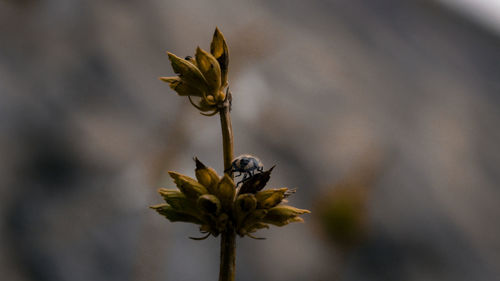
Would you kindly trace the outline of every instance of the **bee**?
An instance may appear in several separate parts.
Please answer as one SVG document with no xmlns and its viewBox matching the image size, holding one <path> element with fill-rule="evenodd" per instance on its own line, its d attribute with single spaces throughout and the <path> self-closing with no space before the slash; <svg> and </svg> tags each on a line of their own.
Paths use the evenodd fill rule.
<svg viewBox="0 0 500 281">
<path fill-rule="evenodd" d="M 242 179 L 239 183 L 243 182 L 253 176 L 257 172 L 263 172 L 264 167 L 261 161 L 256 157 L 248 154 L 244 154 L 235 158 L 232 162 L 231 167 L 231 171 L 234 173 L 239 172 L 239 174 L 234 176 L 237 177 L 243 175 Z"/>
</svg>

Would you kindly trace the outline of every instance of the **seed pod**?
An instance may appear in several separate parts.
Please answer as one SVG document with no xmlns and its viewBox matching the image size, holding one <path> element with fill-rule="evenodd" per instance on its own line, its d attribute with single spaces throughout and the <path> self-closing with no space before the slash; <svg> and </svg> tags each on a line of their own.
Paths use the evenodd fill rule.
<svg viewBox="0 0 500 281">
<path fill-rule="evenodd" d="M 175 172 L 169 172 L 169 175 L 173 178 L 175 183 L 182 193 L 184 193 L 188 198 L 192 198 L 196 199 L 200 196 L 208 193 L 207 189 L 202 185 L 195 180 L 191 178 Z"/>
<path fill-rule="evenodd" d="M 217 186 L 220 180 L 219 177 L 214 169 L 206 166 L 200 161 L 195 156 L 196 166 L 195 172 L 198 182 L 206 187 L 209 193 L 214 194 L 215 194 Z"/>
<path fill-rule="evenodd" d="M 227 45 L 225 39 L 223 35 L 218 28 L 216 28 L 210 48 L 212 54 L 217 60 L 220 66 L 221 72 L 221 88 L 224 88 L 227 84 L 228 65 L 229 61 L 229 54 Z"/>
<path fill-rule="evenodd" d="M 257 199 L 258 204 L 258 208 L 264 208 L 266 209 L 271 208 L 277 205 L 282 202 L 282 201 L 285 197 L 285 195 L 288 190 L 288 188 L 281 188 L 277 189 L 269 189 L 260 191 L 255 194 L 255 196 Z"/>
<path fill-rule="evenodd" d="M 237 197 L 234 204 L 235 208 L 236 222 L 237 227 L 241 226 L 242 223 L 247 216 L 247 215 L 255 210 L 257 206 L 257 200 L 253 194 L 242 194 Z"/>
<path fill-rule="evenodd" d="M 166 217 L 169 221 L 174 222 L 180 221 L 183 222 L 188 222 L 202 225 L 204 223 L 199 219 L 195 217 L 176 210 L 171 206 L 167 204 L 160 204 L 158 205 L 150 206 L 150 208 L 155 210 L 160 214 Z"/>
<path fill-rule="evenodd" d="M 223 178 L 220 181 L 217 187 L 217 196 L 220 200 L 224 209 L 226 210 L 230 210 L 234 199 L 235 193 L 235 186 L 234 182 L 229 175 L 225 174 Z"/>
<path fill-rule="evenodd" d="M 200 210 L 205 214 L 216 216 L 220 213 L 221 209 L 221 204 L 219 200 L 216 196 L 210 194 L 207 194 L 200 196 L 197 201 L 197 204 Z"/>
<path fill-rule="evenodd" d="M 219 64 L 214 56 L 198 47 L 196 51 L 196 61 L 199 69 L 207 82 L 209 93 L 213 95 L 217 94 L 220 88 L 221 82 L 221 70 Z"/>
</svg>

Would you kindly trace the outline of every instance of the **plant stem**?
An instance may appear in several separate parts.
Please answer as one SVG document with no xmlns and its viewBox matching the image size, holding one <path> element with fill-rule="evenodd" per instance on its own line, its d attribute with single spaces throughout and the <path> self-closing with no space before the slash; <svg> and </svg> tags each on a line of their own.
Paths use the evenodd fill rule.
<svg viewBox="0 0 500 281">
<path fill-rule="evenodd" d="M 223 142 L 223 148 L 224 170 L 229 171 L 231 167 L 231 163 L 234 157 L 233 152 L 233 136 L 231 120 L 230 115 L 230 110 L 231 92 L 226 93 L 229 95 L 224 102 L 222 107 L 219 111 L 221 123 Z M 230 173 L 230 174 L 232 178 L 232 173 Z"/>
<path fill-rule="evenodd" d="M 221 249 L 220 264 L 220 268 L 219 281 L 235 281 L 235 268 L 236 238 L 236 234 L 233 228 L 228 228 L 227 231 L 221 234 Z"/>
<path fill-rule="evenodd" d="M 236 239 L 235 231 L 232 225 L 228 225 L 226 231 L 221 234 L 221 243 L 220 268 L 219 281 L 235 281 L 235 275 Z M 228 90 L 227 94 L 229 95 L 224 102 L 223 106 L 219 111 L 221 123 L 223 143 L 223 148 L 224 170 L 233 177 L 231 171 L 230 173 L 232 159 L 234 158 L 233 151 L 233 135 L 230 114 L 230 108 L 231 94 Z"/>
</svg>

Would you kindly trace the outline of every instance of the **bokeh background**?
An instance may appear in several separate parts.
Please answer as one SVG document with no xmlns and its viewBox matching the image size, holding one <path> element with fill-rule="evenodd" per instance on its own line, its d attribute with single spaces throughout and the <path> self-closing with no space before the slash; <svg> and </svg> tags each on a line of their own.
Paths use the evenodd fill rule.
<svg viewBox="0 0 500 281">
<path fill-rule="evenodd" d="M 0 0 L 0 279 L 9 281 L 216 280 L 218 275 L 219 239 L 211 238 L 201 242 L 186 238 L 199 235 L 195 225 L 170 223 L 147 207 L 162 202 L 156 191 L 158 187 L 174 187 L 166 173 L 170 169 L 194 176 L 193 155 L 222 172 L 221 136 L 218 118 L 203 116 L 156 78 L 173 74 L 165 50 L 184 56 L 193 54 L 197 45 L 207 49 L 216 25 L 224 32 L 230 48 L 230 86 L 233 93 L 233 121 L 236 154 L 253 153 L 268 167 L 277 163 L 269 186 L 299 188 L 289 203 L 314 211 L 300 224 L 260 231 L 264 242 L 246 238 L 237 240 L 237 280 L 310 281 L 353 280 L 500 280 L 500 148 L 500 50 L 498 1 L 366 0 L 334 1 L 309 0 L 242 1 L 148 0 L 138 1 L 28 0 Z"/>
</svg>

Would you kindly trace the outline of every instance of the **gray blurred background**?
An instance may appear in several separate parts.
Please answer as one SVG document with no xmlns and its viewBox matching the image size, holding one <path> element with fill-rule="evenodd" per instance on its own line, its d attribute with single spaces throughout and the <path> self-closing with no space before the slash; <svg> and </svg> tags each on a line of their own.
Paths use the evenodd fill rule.
<svg viewBox="0 0 500 281">
<path fill-rule="evenodd" d="M 307 1 L 292 0 L 258 1 L 166 1 L 0 0 L 0 279 L 16 281 L 187 280 L 218 280 L 219 238 L 212 238 L 199 242 L 186 237 L 199 235 L 197 226 L 180 223 L 171 224 L 147 207 L 162 202 L 156 191 L 158 187 L 174 187 L 166 172 L 172 170 L 194 176 L 193 155 L 222 173 L 220 124 L 217 117 L 205 118 L 156 78 L 173 74 L 165 50 L 181 56 L 192 55 L 197 45 L 207 50 L 216 25 L 224 32 L 230 48 L 230 86 L 233 93 L 233 122 L 236 154 L 253 153 L 268 167 L 277 163 L 269 186 L 299 188 L 289 203 L 314 212 L 304 217 L 307 222 L 258 232 L 268 240 L 237 239 L 237 280 L 303 281 L 360 280 L 500 280 L 500 148 L 500 65 L 499 14 L 487 6 L 465 5 L 466 0 L 438 2 L 429 0 L 397 1 L 393 0 Z"/>
</svg>

